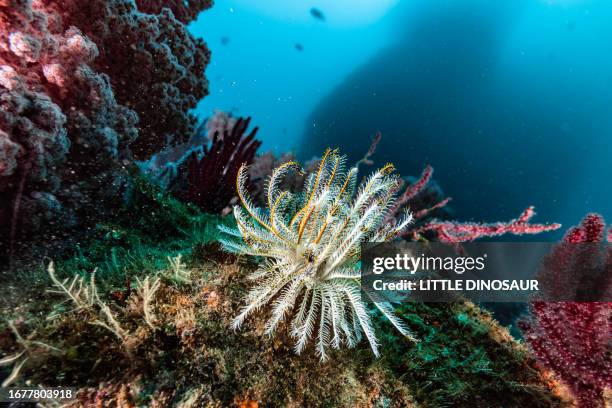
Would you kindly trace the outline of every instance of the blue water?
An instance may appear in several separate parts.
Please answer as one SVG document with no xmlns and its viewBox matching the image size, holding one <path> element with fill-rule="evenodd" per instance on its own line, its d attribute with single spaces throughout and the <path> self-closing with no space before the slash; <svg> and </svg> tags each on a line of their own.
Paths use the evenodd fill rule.
<svg viewBox="0 0 612 408">
<path fill-rule="evenodd" d="M 207 71 L 211 94 L 198 106 L 198 114 L 205 117 L 216 108 L 251 117 L 261 127 L 262 150 L 295 151 L 304 159 L 321 152 L 326 146 L 338 146 L 356 160 L 368 149 L 369 138 L 379 129 L 384 137 L 375 159 L 380 163 L 392 160 L 403 174 L 418 174 L 426 163 L 434 166 L 436 179 L 446 193 L 454 198 L 452 205 L 458 219 L 492 220 L 513 218 L 527 205 L 536 204 L 540 221 L 558 221 L 567 227 L 576 223 L 588 211 L 597 211 L 612 220 L 612 5 L 609 1 L 483 1 L 409 1 L 320 0 L 316 2 L 268 0 L 220 0 L 213 9 L 203 13 L 190 29 L 206 40 L 212 51 L 212 62 Z M 324 21 L 311 16 L 310 9 L 314 6 L 326 16 Z M 560 234 L 551 234 L 544 239 L 557 239 Z"/>
</svg>

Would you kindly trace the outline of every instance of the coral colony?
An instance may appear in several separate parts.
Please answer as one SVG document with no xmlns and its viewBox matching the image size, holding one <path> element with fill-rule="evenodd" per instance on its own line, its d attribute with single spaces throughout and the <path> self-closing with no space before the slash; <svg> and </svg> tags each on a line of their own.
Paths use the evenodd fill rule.
<svg viewBox="0 0 612 408">
<path fill-rule="evenodd" d="M 233 123 L 230 123 L 231 128 L 220 131 L 215 129 L 210 148 L 204 146 L 201 156 L 198 152 L 193 152 L 185 162 L 187 178 L 186 182 L 187 186 L 181 197 L 186 201 L 192 203 L 209 213 L 219 213 L 228 206 L 235 193 L 233 186 L 237 176 L 239 167 L 243 164 L 251 164 L 254 160 L 255 154 L 261 143 L 254 139 L 259 128 L 254 128 L 249 134 L 245 135 L 251 119 L 239 119 Z"/>
<path fill-rule="evenodd" d="M 204 43 L 191 36 L 184 25 L 211 3 L 207 1 L 173 3 L 138 1 L 139 10 L 132 0 L 106 0 L 50 2 L 9 0 L 0 3 L 0 159 L 0 226 L 3 244 L 13 246 L 18 234 L 24 235 L 51 225 L 52 237 L 68 228 L 80 227 L 101 219 L 120 204 L 128 183 L 128 168 L 134 158 L 145 159 L 165 145 L 168 140 L 188 138 L 196 124 L 196 118 L 189 112 L 207 92 L 207 82 L 203 73 L 209 59 L 209 53 Z"/>
<path fill-rule="evenodd" d="M 555 230 L 560 228 L 560 224 L 530 224 L 529 222 L 535 215 L 534 207 L 528 207 L 517 219 L 507 222 L 489 223 L 463 223 L 448 221 L 442 221 L 434 220 L 412 231 L 413 237 L 417 240 L 421 233 L 430 231 L 435 232 L 437 237 L 440 242 L 455 243 L 473 241 L 480 238 L 487 237 L 494 237 L 506 234 L 522 235 L 523 234 L 537 234 L 543 232 Z"/>
<path fill-rule="evenodd" d="M 580 407 L 591 408 L 604 406 L 604 390 L 612 388 L 612 360 L 611 356 L 612 322 L 612 311 L 611 304 L 606 302 L 551 302 L 535 301 L 530 306 L 531 319 L 521 322 L 527 342 L 543 366 L 551 370 L 570 388 Z M 580 225 L 569 230 L 565 236 L 564 243 L 559 245 L 553 252 L 543 274 L 552 275 L 547 278 L 566 280 L 565 276 L 583 271 L 588 277 L 602 272 L 603 281 L 598 289 L 609 296 L 612 290 L 612 250 L 609 246 L 603 254 L 598 246 L 590 245 L 576 249 L 565 244 L 596 244 L 606 240 L 611 243 L 612 229 L 607 232 L 607 237 L 603 218 L 596 214 L 589 214 L 583 220 Z M 579 289 L 572 284 L 574 290 Z"/>
</svg>

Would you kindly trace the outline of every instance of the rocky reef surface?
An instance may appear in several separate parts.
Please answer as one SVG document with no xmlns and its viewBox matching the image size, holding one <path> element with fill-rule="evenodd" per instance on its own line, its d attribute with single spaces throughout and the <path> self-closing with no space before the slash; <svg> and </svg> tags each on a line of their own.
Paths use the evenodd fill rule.
<svg viewBox="0 0 612 408">
<path fill-rule="evenodd" d="M 232 217 L 204 215 L 164 194 L 142 181 L 130 204 L 106 223 L 98 225 L 88 246 L 77 247 L 71 255 L 55 260 L 51 276 L 46 264 L 17 271 L 0 286 L 0 313 L 5 319 L 0 325 L 0 353 L 15 360 L 0 368 L 0 380 L 17 385 L 75 386 L 79 395 L 71 406 L 164 406 L 256 407 L 260 406 L 419 407 L 563 406 L 563 386 L 539 368 L 532 354 L 487 312 L 470 303 L 436 304 L 404 303 L 396 311 L 419 341 L 415 344 L 401 337 L 382 316 L 372 316 L 381 344 L 381 357 L 376 359 L 364 340 L 356 348 L 331 352 L 327 362 L 321 362 L 312 345 L 296 356 L 286 325 L 282 324 L 273 337 L 263 334 L 270 311 L 263 309 L 247 320 L 239 332 L 230 327 L 250 286 L 247 276 L 257 268 L 259 259 L 227 255 L 217 244 L 219 224 L 233 225 Z"/>
<path fill-rule="evenodd" d="M 26 301 L 41 295 L 44 288 L 35 285 L 25 294 L 22 288 L 10 285 L 2 288 L 2 313 L 13 320 L 14 329 L 25 339 L 18 342 L 14 333 L 6 324 L 0 332 L 0 348 L 7 353 L 16 353 L 25 347 L 29 359 L 19 374 L 21 381 L 31 384 L 74 386 L 80 390 L 73 406 L 226 406 L 255 407 L 259 406 L 422 407 L 561 406 L 555 383 L 537 369 L 534 360 L 522 345 L 518 343 L 484 311 L 469 303 L 447 304 L 405 304 L 398 313 L 421 340 L 416 346 L 391 334 L 382 339 L 382 358 L 375 359 L 365 343 L 353 350 L 334 352 L 327 363 L 322 363 L 311 348 L 299 356 L 294 354 L 288 336 L 281 334 L 271 338 L 264 335 L 264 315 L 257 316 L 240 332 L 232 331 L 230 324 L 240 306 L 241 297 L 245 291 L 245 275 L 256 266 L 243 260 L 214 261 L 219 255 L 214 246 L 204 245 L 189 266 L 190 284 L 176 285 L 164 278 L 155 294 L 151 308 L 154 318 L 153 326 L 148 325 L 143 314 L 143 297 L 135 290 L 124 299 L 103 295 L 122 331 L 122 338 L 94 322 L 88 311 L 71 312 L 60 319 L 47 320 L 46 316 L 56 308 L 57 296 L 45 293 L 43 301 Z M 379 322 L 379 330 L 392 334 L 392 329 Z M 12 304 L 8 299 L 19 300 L 20 305 Z"/>
</svg>

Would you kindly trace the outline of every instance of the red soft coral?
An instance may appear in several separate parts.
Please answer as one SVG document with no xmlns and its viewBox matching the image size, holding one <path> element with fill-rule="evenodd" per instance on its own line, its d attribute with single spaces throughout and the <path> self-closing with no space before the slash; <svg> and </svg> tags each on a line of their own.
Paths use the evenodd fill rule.
<svg viewBox="0 0 612 408">
<path fill-rule="evenodd" d="M 542 365 L 551 370 L 568 385 L 576 398 L 578 405 L 583 408 L 604 407 L 603 396 L 605 388 L 612 388 L 612 303 L 606 301 L 594 302 L 553 302 L 535 301 L 530 306 L 530 319 L 520 323 L 528 343 Z M 588 283 L 596 274 L 599 278 L 596 287 L 589 290 L 589 296 L 593 299 L 595 289 L 602 300 L 609 300 L 611 295 L 612 259 L 612 249 L 608 246 L 603 252 L 599 244 L 604 240 L 605 224 L 603 218 L 596 214 L 590 214 L 585 217 L 580 225 L 568 231 L 563 242 L 556 247 L 546 261 L 541 277 L 550 281 L 562 282 L 558 285 L 563 292 L 550 293 L 546 296 L 580 296 L 581 285 L 575 285 L 576 282 Z M 612 232 L 612 228 L 608 233 L 608 243 Z"/>
</svg>

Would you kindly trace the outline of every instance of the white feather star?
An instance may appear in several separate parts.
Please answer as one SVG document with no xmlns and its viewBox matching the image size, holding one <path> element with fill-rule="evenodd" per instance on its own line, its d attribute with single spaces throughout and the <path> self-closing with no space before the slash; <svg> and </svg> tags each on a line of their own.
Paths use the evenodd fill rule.
<svg viewBox="0 0 612 408">
<path fill-rule="evenodd" d="M 265 326 L 266 333 L 272 334 L 280 323 L 292 314 L 291 335 L 296 341 L 295 350 L 299 355 L 313 337 L 318 355 L 325 361 L 327 347 L 355 346 L 365 335 L 375 355 L 378 356 L 378 344 L 367 307 L 361 298 L 359 262 L 360 244 L 366 241 L 380 242 L 390 240 L 403 230 L 413 219 L 409 211 L 394 225 L 385 225 L 383 221 L 393 202 L 399 179 L 393 173 L 393 165 L 387 165 L 374 173 L 357 188 L 357 168 L 344 169 L 345 157 L 328 149 L 322 159 L 317 173 L 312 174 L 307 180 L 302 195 L 279 189 L 283 178 L 291 171 L 302 171 L 296 162 L 285 163 L 274 170 L 269 181 L 267 193 L 268 212 L 254 206 L 248 197 L 246 185 L 246 165 L 242 166 L 238 174 L 237 189 L 242 205 L 233 207 L 238 229 L 219 227 L 227 234 L 240 238 L 242 242 L 221 239 L 223 246 L 230 252 L 266 257 L 266 260 L 250 278 L 257 283 L 246 296 L 246 305 L 232 323 L 237 330 L 248 315 L 271 302 L 271 316 Z M 402 321 L 396 316 L 388 303 L 372 302 L 405 337 L 415 340 Z"/>
</svg>

